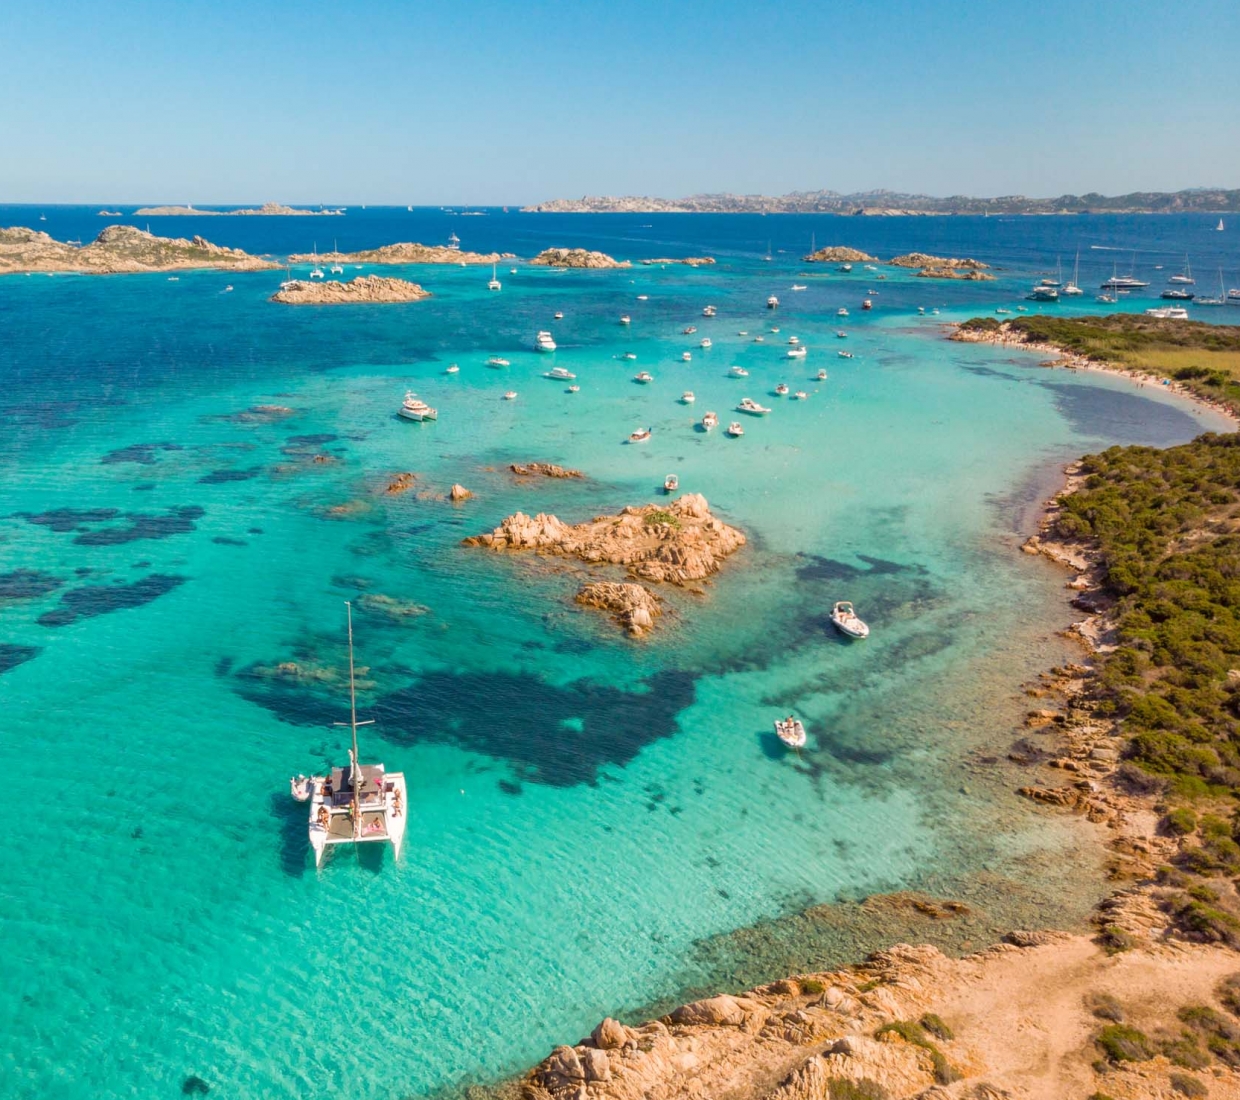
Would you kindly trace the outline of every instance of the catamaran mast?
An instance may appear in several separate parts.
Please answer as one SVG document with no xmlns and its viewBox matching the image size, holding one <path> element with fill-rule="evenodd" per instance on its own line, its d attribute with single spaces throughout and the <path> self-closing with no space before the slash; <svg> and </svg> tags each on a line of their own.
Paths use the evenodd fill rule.
<svg viewBox="0 0 1240 1100">
<path fill-rule="evenodd" d="M 355 837 L 360 835 L 360 793 L 361 773 L 357 732 L 355 681 L 353 642 L 351 615 L 351 601 L 345 601 L 347 610 L 350 687 L 350 704 L 351 716 L 350 721 L 352 740 L 351 768 L 352 808 L 353 829 Z"/>
</svg>

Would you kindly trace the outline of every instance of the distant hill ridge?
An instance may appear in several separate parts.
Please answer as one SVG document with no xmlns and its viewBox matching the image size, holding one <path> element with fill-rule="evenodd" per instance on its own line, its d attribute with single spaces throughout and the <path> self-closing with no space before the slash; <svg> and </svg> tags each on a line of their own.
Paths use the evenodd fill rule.
<svg viewBox="0 0 1240 1100">
<path fill-rule="evenodd" d="M 1038 199 L 1019 195 L 982 198 L 963 196 L 938 197 L 881 190 L 844 194 L 828 190 L 792 192 L 781 196 L 718 194 L 698 194 L 679 199 L 665 199 L 642 196 L 586 196 L 579 199 L 558 199 L 521 208 L 525 212 L 560 213 L 686 213 L 827 213 L 855 215 L 1046 214 L 1081 213 L 1227 213 L 1240 211 L 1240 189 L 1195 188 L 1174 192 L 1138 192 L 1110 197 L 1095 193 Z"/>
</svg>

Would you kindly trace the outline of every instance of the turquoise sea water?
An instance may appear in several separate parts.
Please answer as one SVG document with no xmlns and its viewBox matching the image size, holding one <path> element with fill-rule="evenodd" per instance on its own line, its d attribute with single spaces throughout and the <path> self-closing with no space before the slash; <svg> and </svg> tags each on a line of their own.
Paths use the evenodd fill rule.
<svg viewBox="0 0 1240 1100">
<path fill-rule="evenodd" d="M 409 268 L 436 296 L 408 306 L 295 309 L 268 303 L 280 273 L 0 279 L 0 407 L 0 670 L 13 827 L 0 873 L 0 928 L 8 974 L 0 990 L 0 1094 L 19 1096 L 176 1096 L 191 1073 L 226 1097 L 404 1097 L 497 1078 L 584 1034 L 598 1019 L 727 981 L 735 966 L 699 944 L 812 905 L 909 887 L 954 892 L 1004 918 L 1077 919 L 1088 903 L 1097 854 L 1076 823 L 1024 807 L 996 762 L 1015 735 L 1021 680 L 1069 655 L 1061 573 L 1013 551 L 1062 461 L 1115 442 L 1176 443 L 1220 422 L 1161 394 L 1110 378 L 1039 371 L 1033 359 L 942 341 L 937 322 L 1011 304 L 1080 219 L 1033 219 L 1005 229 L 977 219 L 816 219 L 818 242 L 973 254 L 1007 265 L 996 284 L 928 284 L 903 272 L 800 275 L 794 250 L 764 262 L 765 238 L 809 229 L 796 220 L 466 218 L 370 211 L 341 219 L 169 219 L 151 228 L 266 252 L 300 249 L 308 231 L 352 247 L 460 233 L 466 245 L 529 254 L 548 244 L 587 244 L 626 257 L 712 253 L 720 266 L 558 274 L 518 263 L 496 296 L 481 269 Z M 639 645 L 571 601 L 577 571 L 567 564 L 461 549 L 459 541 L 519 509 L 573 520 L 656 499 L 669 472 L 751 539 L 701 598 L 670 592 L 667 624 Z M 405 853 L 338 854 L 317 874 L 306 855 L 304 810 L 287 798 L 287 776 L 343 761 L 343 601 L 381 594 L 426 608 L 399 619 L 358 605 L 356 624 L 367 754 L 407 773 L 412 805 Z M 1206 229 L 1163 219 L 1116 219 L 1103 238 L 1182 250 Z M 693 428 L 707 408 L 727 422 L 743 394 L 776 408 L 737 441 Z M 866 645 L 844 645 L 825 620 L 838 598 L 852 599 L 875 632 Z M 585 482 L 514 482 L 505 465 L 534 458 L 583 468 Z M 780 752 L 770 720 L 792 709 L 806 717 L 811 744 L 800 760 Z M 393 414 L 408 387 L 440 409 L 438 424 L 404 424 Z M 68 239 L 98 231 L 88 211 L 51 211 L 46 229 Z M 552 357 L 526 350 L 538 328 L 553 327 L 561 349 Z M 554 363 L 578 372 L 579 394 L 540 376 Z M 417 472 L 415 491 L 388 497 L 382 488 L 397 471 Z M 779 380 L 811 393 L 799 404 L 772 395 Z M 784 358 L 789 333 L 811 347 L 804 362 Z M 454 481 L 477 493 L 462 506 L 441 499 Z M 264 671 L 291 660 L 308 675 L 293 680 Z M 29 212 L 5 208 L 0 223 L 33 223 Z M 639 426 L 655 428 L 644 447 L 623 442 Z"/>
</svg>

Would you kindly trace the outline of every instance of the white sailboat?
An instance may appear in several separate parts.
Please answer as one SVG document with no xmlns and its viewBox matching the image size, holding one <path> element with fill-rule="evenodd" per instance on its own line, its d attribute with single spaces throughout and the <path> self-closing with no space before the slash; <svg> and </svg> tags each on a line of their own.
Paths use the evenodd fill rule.
<svg viewBox="0 0 1240 1100">
<path fill-rule="evenodd" d="M 1066 296 L 1079 296 L 1084 294 L 1079 285 L 1079 248 L 1078 248 L 1071 281 L 1061 289 L 1061 293 Z"/>
<path fill-rule="evenodd" d="M 313 250 L 314 260 L 314 265 L 309 275 L 309 279 L 323 279 L 326 275 L 319 265 L 317 254 L 317 245 L 316 243 Z"/>
<path fill-rule="evenodd" d="M 491 280 L 488 283 L 486 288 L 490 291 L 501 291 L 501 282 L 498 280 L 496 271 L 497 265 L 493 262 L 493 271 Z"/>
<path fill-rule="evenodd" d="M 395 856 L 399 857 L 406 829 L 406 785 L 403 773 L 387 773 L 382 763 L 367 765 L 361 764 L 358 743 L 358 726 L 372 724 L 372 720 L 359 722 L 357 716 L 351 604 L 346 601 L 348 612 L 348 630 L 350 693 L 350 726 L 352 738 L 348 768 L 333 767 L 329 776 L 296 777 L 292 782 L 293 797 L 310 803 L 308 829 L 310 843 L 317 867 L 322 865 L 328 846 L 386 841 L 392 844 Z"/>
<path fill-rule="evenodd" d="M 337 259 L 336 262 L 333 262 L 329 269 L 331 274 L 343 274 L 344 269 Z M 333 245 L 333 255 L 338 257 L 339 253 L 337 241 L 334 238 Z"/>
</svg>

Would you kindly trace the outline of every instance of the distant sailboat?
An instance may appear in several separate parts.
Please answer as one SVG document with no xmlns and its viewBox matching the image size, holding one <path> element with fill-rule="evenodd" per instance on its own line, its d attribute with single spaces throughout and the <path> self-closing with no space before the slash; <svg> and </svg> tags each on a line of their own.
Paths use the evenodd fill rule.
<svg viewBox="0 0 1240 1100">
<path fill-rule="evenodd" d="M 343 274 L 344 268 L 338 261 L 333 263 L 329 269 L 331 274 Z M 336 240 L 334 238 L 333 245 L 333 254 L 338 256 L 338 245 Z"/>
<path fill-rule="evenodd" d="M 1221 217 L 1215 230 L 1219 232 L 1224 232 L 1224 222 Z"/>
<path fill-rule="evenodd" d="M 492 278 L 488 283 L 486 288 L 490 291 L 501 291 L 501 282 L 498 280 L 496 272 L 496 264 L 493 262 L 493 271 Z"/>
<path fill-rule="evenodd" d="M 1079 286 L 1079 248 L 1078 248 L 1071 281 L 1062 288 L 1062 294 L 1069 296 L 1080 296 L 1083 292 Z"/>
</svg>

